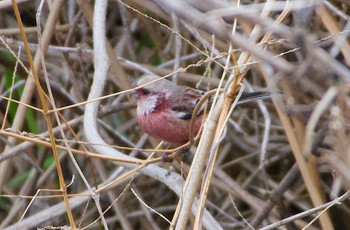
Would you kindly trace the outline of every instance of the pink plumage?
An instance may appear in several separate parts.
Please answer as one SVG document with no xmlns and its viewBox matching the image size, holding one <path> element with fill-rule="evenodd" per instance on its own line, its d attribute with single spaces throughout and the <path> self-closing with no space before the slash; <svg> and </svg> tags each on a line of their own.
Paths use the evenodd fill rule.
<svg viewBox="0 0 350 230">
<path fill-rule="evenodd" d="M 184 86 L 179 86 L 165 79 L 160 79 L 159 76 L 153 75 L 149 75 L 142 78 L 136 83 L 136 86 L 144 86 L 136 90 L 133 94 L 137 100 L 137 119 L 140 126 L 146 133 L 158 139 L 174 144 L 185 144 L 189 139 L 189 129 L 192 113 L 197 103 L 203 94 L 203 91 Z M 201 124 L 202 116 L 201 114 L 195 118 L 194 135 L 198 133 Z M 155 80 L 159 80 L 155 82 L 147 85 L 144 85 Z"/>
</svg>

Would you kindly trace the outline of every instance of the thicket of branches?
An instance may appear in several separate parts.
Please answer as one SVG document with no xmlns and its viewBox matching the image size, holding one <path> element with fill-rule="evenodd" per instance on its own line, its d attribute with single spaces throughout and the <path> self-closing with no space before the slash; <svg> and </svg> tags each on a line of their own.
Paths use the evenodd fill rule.
<svg viewBox="0 0 350 230">
<path fill-rule="evenodd" d="M 253 1 L 233 2 L 214 0 L 136 0 L 110 1 L 58 0 L 52 1 L 0 0 L 0 108 L 0 229 L 29 229 L 53 226 L 62 228 L 157 229 L 173 228 L 178 229 L 277 229 L 349 229 L 350 147 L 350 38 L 350 3 L 345 0 L 323 1 Z M 139 127 L 136 120 L 135 102 L 127 96 L 133 89 L 131 83 L 148 73 L 156 74 L 183 85 L 208 89 L 221 89 L 204 125 L 200 140 L 186 148 L 179 148 L 149 137 Z M 272 99 L 235 107 L 235 96 L 242 91 L 271 91 Z M 176 161 L 167 164 L 162 161 L 163 154 L 181 151 Z"/>
</svg>

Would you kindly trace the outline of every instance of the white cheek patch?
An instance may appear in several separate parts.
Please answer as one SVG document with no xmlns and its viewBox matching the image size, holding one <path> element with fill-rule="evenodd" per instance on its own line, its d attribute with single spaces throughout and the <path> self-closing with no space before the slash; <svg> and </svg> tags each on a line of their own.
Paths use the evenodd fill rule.
<svg viewBox="0 0 350 230">
<path fill-rule="evenodd" d="M 154 111 L 156 107 L 157 103 L 157 100 L 158 96 L 156 95 L 152 95 L 145 98 L 139 100 L 137 104 L 137 114 L 140 115 L 146 115 Z"/>
</svg>

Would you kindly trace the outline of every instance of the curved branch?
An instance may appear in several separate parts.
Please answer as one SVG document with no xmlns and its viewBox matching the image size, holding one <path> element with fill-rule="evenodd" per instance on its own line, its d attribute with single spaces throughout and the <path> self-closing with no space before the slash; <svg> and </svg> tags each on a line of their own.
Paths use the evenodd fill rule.
<svg viewBox="0 0 350 230">
<path fill-rule="evenodd" d="M 94 38 L 93 36 L 94 46 L 94 62 L 95 68 L 94 77 L 89 96 L 88 101 L 98 98 L 102 95 L 106 80 L 109 64 L 106 47 L 105 34 L 105 22 L 107 1 L 96 1 L 93 28 Z M 99 104 L 98 101 L 94 101 L 87 104 L 85 108 L 84 119 L 84 130 L 87 140 L 99 144 L 94 146 L 96 152 L 106 155 L 128 159 L 133 159 L 133 158 L 107 146 L 105 142 L 98 133 L 97 126 L 97 112 Z M 179 196 L 182 196 L 182 188 L 184 184 L 183 178 L 178 173 L 170 173 L 166 170 L 155 165 L 150 165 L 138 171 L 141 173 L 149 176 L 165 184 Z M 207 210 L 204 215 L 203 223 L 207 229 L 223 229 Z M 126 163 L 116 163 L 121 166 L 130 169 L 134 168 L 137 166 Z M 195 212 L 197 204 L 196 200 L 192 208 L 193 213 Z"/>
</svg>

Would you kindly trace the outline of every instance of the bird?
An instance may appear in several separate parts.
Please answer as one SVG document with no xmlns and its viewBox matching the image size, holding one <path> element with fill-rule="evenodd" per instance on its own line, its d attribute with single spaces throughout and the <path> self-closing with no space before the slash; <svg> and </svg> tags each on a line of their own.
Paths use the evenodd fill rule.
<svg viewBox="0 0 350 230">
<path fill-rule="evenodd" d="M 136 98 L 137 106 L 137 120 L 140 128 L 154 138 L 167 142 L 171 144 L 180 145 L 186 144 L 189 140 L 190 124 L 195 107 L 202 97 L 205 95 L 206 91 L 182 85 L 178 85 L 168 80 L 157 75 L 150 74 L 143 77 L 138 80 L 133 84 L 136 89 L 131 93 L 131 97 Z M 200 129 L 204 116 L 204 107 L 198 111 L 194 119 L 193 133 L 195 137 Z M 271 94 L 267 92 L 255 92 L 251 93 L 244 93 L 239 100 L 246 100 L 251 99 L 255 100 L 265 98 Z"/>
</svg>

